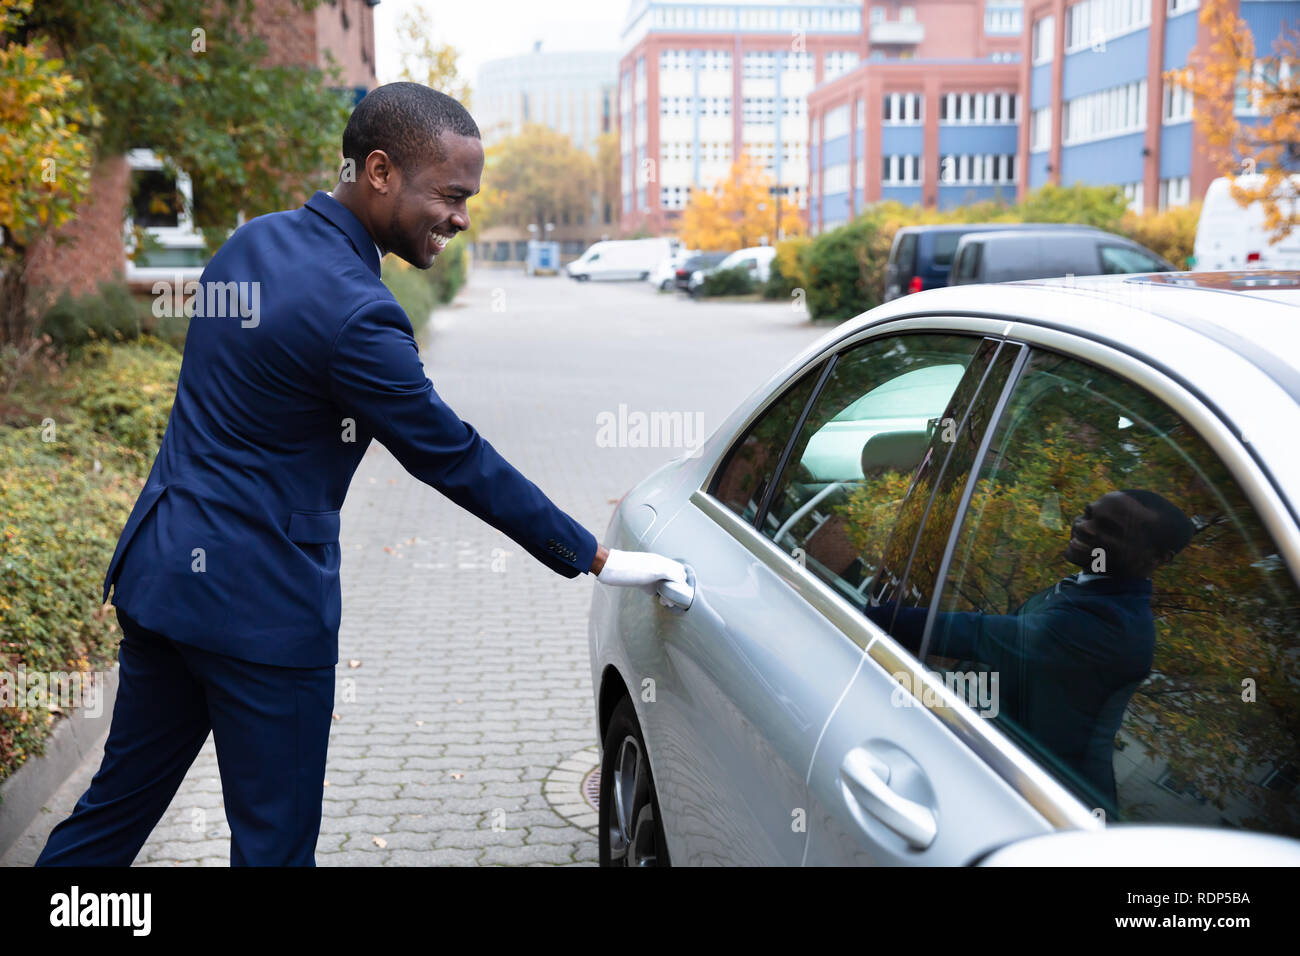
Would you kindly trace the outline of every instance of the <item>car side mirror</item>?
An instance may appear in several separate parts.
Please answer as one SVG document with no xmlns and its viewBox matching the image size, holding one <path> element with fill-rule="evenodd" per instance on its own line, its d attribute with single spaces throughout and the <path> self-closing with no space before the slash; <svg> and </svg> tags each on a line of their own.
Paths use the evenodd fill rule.
<svg viewBox="0 0 1300 956">
<path fill-rule="evenodd" d="M 1234 830 L 1182 826 L 1117 824 L 1097 830 L 1069 830 L 1021 840 L 995 850 L 975 862 L 980 866 L 1124 867 L 1175 866 L 1300 866 L 1300 841 L 1280 836 Z"/>
</svg>

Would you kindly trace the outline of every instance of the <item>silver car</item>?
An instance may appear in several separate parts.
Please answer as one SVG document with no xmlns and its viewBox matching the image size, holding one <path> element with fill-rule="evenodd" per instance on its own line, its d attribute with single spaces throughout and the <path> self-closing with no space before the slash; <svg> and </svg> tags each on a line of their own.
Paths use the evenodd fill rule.
<svg viewBox="0 0 1300 956">
<path fill-rule="evenodd" d="M 617 865 L 962 865 L 978 863 L 1300 863 L 1300 320 L 1300 272 L 1108 277 L 940 289 L 898 299 L 835 328 L 770 378 L 698 449 L 661 467 L 621 499 L 602 543 L 611 548 L 656 551 L 688 566 L 687 586 L 663 583 L 657 596 L 632 589 L 595 588 L 588 631 L 601 750 L 601 863 Z"/>
</svg>

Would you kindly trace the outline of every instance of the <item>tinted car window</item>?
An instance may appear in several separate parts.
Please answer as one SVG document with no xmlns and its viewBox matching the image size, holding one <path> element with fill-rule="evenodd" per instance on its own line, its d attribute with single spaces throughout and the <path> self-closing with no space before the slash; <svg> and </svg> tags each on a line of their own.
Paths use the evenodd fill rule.
<svg viewBox="0 0 1300 956">
<path fill-rule="evenodd" d="M 958 387 L 978 357 L 982 340 L 973 336 L 909 335 L 873 340 L 846 351 L 838 359 L 814 401 L 760 525 L 761 532 L 860 607 L 867 605 L 869 583 L 901 506 Z"/>
<path fill-rule="evenodd" d="M 761 414 L 729 451 L 708 492 L 745 520 L 752 523 L 778 465 L 781 456 L 807 404 L 822 367 L 819 365 L 804 375 Z"/>
<path fill-rule="evenodd" d="M 951 687 L 995 689 L 986 714 L 1108 820 L 1218 825 L 1300 836 L 1300 798 L 1296 793 L 1300 716 L 1300 593 L 1286 564 L 1241 489 L 1203 439 L 1157 397 L 1079 361 L 1040 351 L 1028 365 L 994 434 L 961 527 L 924 650 L 925 660 Z M 896 629 L 919 634 L 927 609 L 899 610 Z"/>
<path fill-rule="evenodd" d="M 1164 271 L 1165 267 L 1155 258 L 1139 250 L 1124 246 L 1104 245 L 1100 248 L 1103 274 L 1122 274 Z"/>
<path fill-rule="evenodd" d="M 960 253 L 956 267 L 956 274 L 959 284 L 966 282 L 972 282 L 977 280 L 982 245 L 976 242 L 967 244 Z"/>
<path fill-rule="evenodd" d="M 937 232 L 933 234 L 933 246 L 932 263 L 937 266 L 947 266 L 951 265 L 959 240 L 963 234 L 958 232 Z"/>
<path fill-rule="evenodd" d="M 917 245 L 917 237 L 915 233 L 906 233 L 900 240 L 896 252 L 894 265 L 900 277 L 909 277 L 915 273 L 915 265 Z"/>
</svg>

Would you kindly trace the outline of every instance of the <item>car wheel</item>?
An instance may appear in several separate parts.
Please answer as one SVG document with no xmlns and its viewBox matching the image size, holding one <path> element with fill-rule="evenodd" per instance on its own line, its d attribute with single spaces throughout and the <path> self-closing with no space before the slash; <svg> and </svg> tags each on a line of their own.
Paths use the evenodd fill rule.
<svg viewBox="0 0 1300 956">
<path fill-rule="evenodd" d="M 647 751 L 631 698 L 625 696 L 615 708 L 605 737 L 599 800 L 599 857 L 601 866 L 649 867 L 670 865 L 665 837 Z"/>
<path fill-rule="evenodd" d="M 641 273 L 639 277 L 639 281 L 646 281 L 649 279 L 650 273 L 647 271 Z"/>
</svg>

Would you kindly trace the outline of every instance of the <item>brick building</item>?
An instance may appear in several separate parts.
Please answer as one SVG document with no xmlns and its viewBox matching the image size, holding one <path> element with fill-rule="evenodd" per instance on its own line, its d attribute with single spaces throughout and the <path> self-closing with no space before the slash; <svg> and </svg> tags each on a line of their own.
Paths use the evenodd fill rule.
<svg viewBox="0 0 1300 956">
<path fill-rule="evenodd" d="M 156 278 L 197 277 L 204 263 L 200 237 L 184 214 L 151 217 L 146 227 L 163 248 L 150 259 L 135 264 L 127 259 L 126 230 L 131 217 L 147 208 L 147 195 L 131 207 L 132 178 L 142 179 L 142 187 L 188 193 L 189 185 L 183 174 L 176 183 L 164 178 L 159 161 L 146 150 L 135 150 L 128 154 L 101 158 L 93 172 L 89 198 L 62 232 L 69 241 L 56 246 L 48 240 L 29 250 L 29 282 L 50 297 L 64 290 L 79 294 L 93 291 L 101 281 L 125 277 L 134 287 L 147 289 Z M 380 0 L 325 0 L 313 11 L 303 11 L 285 0 L 257 0 L 257 30 L 268 42 L 270 61 L 276 64 L 326 67 L 332 59 L 341 69 L 345 85 L 359 96 L 376 85 L 373 8 Z"/>
</svg>

